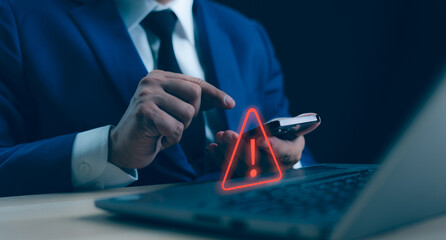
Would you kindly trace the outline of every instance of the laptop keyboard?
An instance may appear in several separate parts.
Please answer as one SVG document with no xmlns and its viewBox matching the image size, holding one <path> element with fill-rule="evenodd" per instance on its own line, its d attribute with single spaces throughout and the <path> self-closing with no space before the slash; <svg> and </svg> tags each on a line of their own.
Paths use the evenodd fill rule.
<svg viewBox="0 0 446 240">
<path fill-rule="evenodd" d="M 200 207 L 215 208 L 222 210 L 245 212 L 273 216 L 309 219 L 322 217 L 327 218 L 331 217 L 336 218 L 348 205 L 363 187 L 374 171 L 375 170 L 363 170 L 358 172 L 343 173 L 314 181 L 285 184 L 275 186 L 265 189 L 258 189 L 231 195 L 221 196 L 218 202 L 209 202 L 205 204 L 200 204 Z"/>
</svg>

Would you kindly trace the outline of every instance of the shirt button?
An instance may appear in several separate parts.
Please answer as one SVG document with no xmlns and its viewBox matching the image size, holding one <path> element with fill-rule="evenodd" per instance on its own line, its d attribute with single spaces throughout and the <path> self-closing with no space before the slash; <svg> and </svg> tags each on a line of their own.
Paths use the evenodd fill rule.
<svg viewBox="0 0 446 240">
<path fill-rule="evenodd" d="M 81 165 L 80 163 L 79 169 L 82 174 L 86 174 L 89 173 L 90 169 L 90 165 L 87 163 L 82 163 Z"/>
<path fill-rule="evenodd" d="M 98 183 L 95 183 L 95 188 L 98 190 L 104 189 L 104 184 L 100 182 L 96 182 Z"/>
</svg>

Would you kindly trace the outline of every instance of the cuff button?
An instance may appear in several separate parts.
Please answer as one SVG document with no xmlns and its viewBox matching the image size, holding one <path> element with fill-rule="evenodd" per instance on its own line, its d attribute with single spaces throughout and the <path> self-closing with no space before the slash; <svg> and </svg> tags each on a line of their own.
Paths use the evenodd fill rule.
<svg viewBox="0 0 446 240">
<path fill-rule="evenodd" d="M 82 163 L 81 165 L 80 163 L 79 169 L 82 174 L 88 174 L 90 170 L 90 165 L 86 163 Z"/>
</svg>

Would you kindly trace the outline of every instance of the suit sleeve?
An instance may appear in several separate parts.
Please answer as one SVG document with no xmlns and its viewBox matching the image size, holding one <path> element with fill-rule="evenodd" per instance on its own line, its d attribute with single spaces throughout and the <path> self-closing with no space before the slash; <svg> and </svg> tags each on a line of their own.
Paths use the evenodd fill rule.
<svg viewBox="0 0 446 240">
<path fill-rule="evenodd" d="M 262 103 L 262 113 L 264 114 L 265 120 L 268 120 L 279 117 L 289 117 L 289 103 L 284 92 L 284 86 L 283 75 L 280 64 L 275 54 L 274 49 L 265 29 L 259 24 L 255 23 L 265 46 L 266 56 L 266 67 L 265 65 L 266 73 L 262 85 L 262 98 L 269 100 Z M 302 154 L 301 161 L 302 166 L 308 166 L 316 164 L 311 153 L 306 146 Z"/>
<path fill-rule="evenodd" d="M 23 65 L 16 20 L 8 2 L 0 1 L 0 8 L 0 196 L 67 191 L 71 191 L 71 171 L 70 164 L 72 145 L 76 133 L 59 136 L 53 138 L 35 141 L 30 136 L 33 131 L 32 121 L 36 121 L 31 102 L 28 98 L 28 91 L 23 75 Z"/>
</svg>

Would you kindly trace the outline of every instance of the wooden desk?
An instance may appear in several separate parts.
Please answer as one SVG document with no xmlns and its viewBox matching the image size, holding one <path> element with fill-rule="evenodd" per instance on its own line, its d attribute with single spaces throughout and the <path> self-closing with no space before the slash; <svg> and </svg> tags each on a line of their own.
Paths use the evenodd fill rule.
<svg viewBox="0 0 446 240">
<path fill-rule="evenodd" d="M 113 215 L 94 207 L 94 199 L 156 190 L 169 185 L 158 185 L 156 186 L 134 187 L 92 192 L 36 195 L 0 198 L 0 239 L 12 240 L 17 239 L 95 239 L 99 240 L 126 239 L 209 239 L 223 238 L 216 235 L 200 233 L 196 231 L 177 230 L 170 227 L 117 220 Z M 371 239 L 446 239 L 446 216 L 425 221 L 376 236 Z"/>
</svg>

